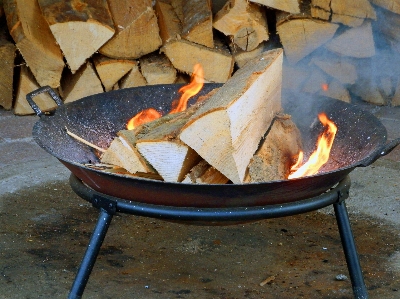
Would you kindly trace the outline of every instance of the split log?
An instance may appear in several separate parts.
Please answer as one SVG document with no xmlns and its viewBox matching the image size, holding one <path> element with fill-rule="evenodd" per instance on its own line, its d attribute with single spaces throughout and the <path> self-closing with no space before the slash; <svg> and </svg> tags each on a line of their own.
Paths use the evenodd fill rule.
<svg viewBox="0 0 400 299">
<path fill-rule="evenodd" d="M 387 105 L 387 100 L 382 95 L 375 81 L 370 74 L 366 74 L 366 77 L 360 78 L 356 84 L 350 87 L 350 92 L 351 92 L 357 96 L 358 96 L 364 101 L 372 104 L 381 106 L 386 105 Z"/>
<path fill-rule="evenodd" d="M 340 82 L 335 79 L 331 79 L 325 86 L 325 87 L 321 89 L 318 93 L 319 95 L 339 100 L 349 103 L 351 102 L 351 97 L 349 92 L 347 88 Z"/>
<path fill-rule="evenodd" d="M 391 105 L 394 106 L 400 106 L 400 80 L 397 85 L 396 90 L 392 99 L 391 100 Z"/>
<path fill-rule="evenodd" d="M 190 169 L 200 161 L 200 156 L 192 149 L 182 142 L 177 137 L 181 129 L 187 121 L 200 106 L 199 104 L 190 107 L 183 112 L 171 114 L 136 129 L 135 132 L 137 140 L 136 147 L 140 153 L 154 168 L 163 178 L 166 182 L 181 182 Z"/>
<path fill-rule="evenodd" d="M 116 34 L 105 44 L 99 50 L 100 53 L 108 57 L 126 59 L 135 59 L 152 52 L 158 49 L 162 43 L 159 33 L 157 18 L 153 9 L 151 0 L 108 0 L 109 7 L 116 27 Z"/>
<path fill-rule="evenodd" d="M 375 5 L 379 6 L 394 13 L 399 14 L 400 14 L 400 2 L 395 0 L 371 0 L 371 3 Z"/>
<path fill-rule="evenodd" d="M 14 114 L 19 115 L 23 115 L 34 114 L 33 110 L 29 104 L 26 99 L 26 95 L 34 90 L 38 89 L 40 86 L 37 82 L 31 71 L 24 65 L 22 65 L 20 71 L 19 80 L 17 90 L 15 103 L 14 108 Z M 45 112 L 53 109 L 57 107 L 56 103 L 54 101 L 49 94 L 43 93 L 36 96 L 34 100 L 41 110 Z"/>
<path fill-rule="evenodd" d="M 334 57 L 330 56 L 329 58 L 324 57 L 320 57 L 312 58 L 311 62 L 317 66 L 326 73 L 339 81 L 344 84 L 355 84 L 358 76 L 357 71 L 356 65 L 349 60 L 342 57 Z"/>
<path fill-rule="evenodd" d="M 288 12 L 294 14 L 300 13 L 300 8 L 299 1 L 297 0 L 250 0 L 250 2 L 258 3 L 259 4 L 272 8 L 282 11 Z"/>
<path fill-rule="evenodd" d="M 71 72 L 75 73 L 85 62 L 94 53 L 107 41 L 111 38 L 114 33 L 114 26 L 106 0 L 87 1 L 85 2 L 70 0 L 66 1 L 62 0 L 38 0 L 42 12 L 53 34 L 63 53 Z M 35 1 L 23 1 L 26 2 L 37 2 Z"/>
<path fill-rule="evenodd" d="M 240 69 L 191 117 L 180 133 L 179 138 L 198 153 L 204 159 L 234 183 L 239 183 L 243 182 L 247 166 L 258 146 L 260 140 L 270 125 L 275 114 L 281 111 L 281 86 L 283 53 L 282 49 L 276 49 L 264 53 Z"/>
<path fill-rule="evenodd" d="M 358 27 L 351 28 L 347 30 L 341 34 L 335 37 L 325 45 L 327 49 L 335 53 L 340 55 L 358 58 L 366 58 L 371 57 L 375 55 L 375 47 L 371 23 L 370 21 L 365 21 L 363 25 Z"/>
<path fill-rule="evenodd" d="M 92 95 L 104 92 L 100 79 L 98 78 L 93 66 L 90 62 L 88 62 L 83 66 L 74 74 L 67 72 L 63 77 L 62 84 L 60 90 L 61 95 L 65 103 L 72 102 L 82 98 L 86 96 Z"/>
<path fill-rule="evenodd" d="M 135 64 L 127 75 L 122 78 L 120 82 L 120 88 L 127 88 L 134 87 L 143 86 L 147 85 L 146 79 L 144 78 L 139 69 L 138 63 L 139 62 L 135 61 Z"/>
<path fill-rule="evenodd" d="M 227 178 L 215 168 L 208 164 L 205 160 L 201 160 L 197 165 L 193 167 L 185 177 L 182 183 L 186 183 L 209 184 L 224 184 L 230 180 Z"/>
<path fill-rule="evenodd" d="M 248 172 L 245 179 L 246 183 L 266 182 L 267 181 L 286 180 L 290 172 L 290 168 L 295 163 L 300 150 L 302 150 L 301 134 L 297 127 L 291 119 L 289 115 L 278 115 L 274 121 L 267 135 L 261 143 L 259 148 L 250 161 L 248 168 Z"/>
<path fill-rule="evenodd" d="M 339 26 L 339 25 L 310 18 L 294 17 L 292 18 L 284 19 L 277 23 L 277 31 L 285 51 L 285 55 L 290 63 L 295 64 L 309 54 L 327 42 L 333 37 Z"/>
<path fill-rule="evenodd" d="M 261 54 L 264 50 L 264 42 L 259 45 L 253 50 L 249 51 L 245 51 L 239 48 L 234 44 L 230 44 L 230 47 L 233 58 L 236 65 L 239 68 L 243 67 L 248 61 L 253 59 Z"/>
<path fill-rule="evenodd" d="M 16 49 L 15 45 L 7 40 L 5 36 L 5 27 L 4 25 L 1 29 L 0 38 L 0 83 L 0 104 L 4 109 L 9 110 L 12 108 L 13 100 L 13 83 L 14 65 L 14 61 L 16 53 Z"/>
<path fill-rule="evenodd" d="M 181 22 L 182 24 L 184 19 L 183 10 L 183 5 L 185 0 L 170 0 L 171 5 L 173 8 L 177 16 Z"/>
<path fill-rule="evenodd" d="M 41 12 L 37 1 L 11 0 L 4 0 L 3 4 L 10 33 L 16 44 L 16 46 L 22 55 L 28 67 L 29 67 L 40 86 L 48 85 L 54 88 L 60 87 L 61 75 L 64 67 L 64 63 L 61 51 L 44 18 Z"/>
<path fill-rule="evenodd" d="M 167 57 L 163 54 L 157 54 L 150 54 L 141 58 L 140 60 L 141 72 L 143 76 L 146 80 L 148 85 L 163 84 L 173 84 L 176 80 L 177 74 L 176 70 L 171 63 Z"/>
<path fill-rule="evenodd" d="M 210 82 L 225 83 L 231 76 L 234 63 L 232 55 L 223 49 L 213 49 L 181 39 L 182 40 L 175 40 L 171 41 L 162 47 L 161 51 L 166 55 L 177 70 L 186 73 L 191 74 L 193 70 L 193 66 L 198 63 L 202 65 L 204 72 L 204 79 Z"/>
<path fill-rule="evenodd" d="M 376 20 L 376 14 L 374 9 L 368 0 L 359 0 L 355 1 L 351 0 L 311 0 L 311 15 L 314 17 L 329 20 L 334 23 L 339 23 L 343 24 L 347 26 L 354 27 L 360 26 L 364 21 L 364 19 L 371 19 Z"/>
<path fill-rule="evenodd" d="M 262 7 L 253 3 L 251 3 L 246 0 L 229 0 L 225 5 L 215 16 L 213 24 L 213 27 L 231 38 L 234 43 L 243 50 L 248 51 L 254 50 L 260 43 L 269 39 L 269 35 L 266 16 Z"/>
<path fill-rule="evenodd" d="M 171 4 L 165 3 L 160 0 L 156 1 L 155 10 L 157 16 L 159 29 L 160 29 L 160 36 L 164 45 L 166 43 L 172 39 L 176 39 L 178 35 L 180 35 L 182 31 L 182 25 L 174 9 Z"/>
<path fill-rule="evenodd" d="M 135 149 L 136 139 L 135 134 L 130 130 L 122 130 L 117 133 L 118 137 L 114 138 L 109 147 L 104 153 L 101 158 L 101 162 L 119 166 L 125 169 L 129 172 L 133 174 L 140 173 L 154 173 L 155 171 L 140 154 L 136 148 Z"/>
<path fill-rule="evenodd" d="M 188 0 L 183 2 L 183 8 L 182 37 L 189 41 L 211 48 L 215 47 L 214 46 L 213 33 L 213 26 L 211 6 L 210 0 Z"/>
<path fill-rule="evenodd" d="M 93 57 L 93 61 L 97 72 L 104 87 L 105 91 L 109 91 L 112 90 L 114 85 L 125 75 L 136 65 L 135 61 L 123 59 L 117 59 L 109 58 L 99 54 Z"/>
</svg>

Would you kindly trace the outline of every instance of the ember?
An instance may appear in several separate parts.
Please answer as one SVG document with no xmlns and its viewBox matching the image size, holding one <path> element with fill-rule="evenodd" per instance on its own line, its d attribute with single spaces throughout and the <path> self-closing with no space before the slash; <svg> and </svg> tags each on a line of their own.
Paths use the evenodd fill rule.
<svg viewBox="0 0 400 299">
<path fill-rule="evenodd" d="M 328 161 L 331 149 L 337 130 L 337 126 L 331 121 L 327 117 L 323 112 L 318 115 L 320 121 L 325 127 L 325 131 L 319 136 L 317 144 L 317 148 L 311 155 L 308 161 L 300 167 L 303 157 L 303 152 L 300 151 L 298 161 L 292 166 L 291 170 L 294 171 L 288 177 L 288 179 L 298 178 L 300 177 L 312 175 L 318 173 L 319 169 Z"/>
</svg>

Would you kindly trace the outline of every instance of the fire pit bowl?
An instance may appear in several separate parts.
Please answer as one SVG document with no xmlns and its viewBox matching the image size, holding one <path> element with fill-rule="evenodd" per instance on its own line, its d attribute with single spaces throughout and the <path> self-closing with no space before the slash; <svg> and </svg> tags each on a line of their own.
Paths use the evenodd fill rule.
<svg viewBox="0 0 400 299">
<path fill-rule="evenodd" d="M 54 91 L 47 87 L 42 88 L 26 96 L 34 111 L 42 118 L 33 127 L 33 137 L 37 144 L 61 161 L 73 174 L 94 190 L 104 194 L 137 202 L 160 205 L 187 207 L 249 207 L 291 202 L 316 196 L 324 192 L 341 180 L 356 167 L 368 166 L 380 157 L 388 153 L 400 142 L 400 138 L 387 144 L 387 133 L 385 128 L 375 116 L 353 105 L 328 98 L 310 98 L 307 102 L 299 105 L 290 101 L 284 102 L 284 111 L 292 116 L 302 134 L 306 154 L 312 150 L 322 127 L 320 125 L 317 118 L 318 113 L 323 112 L 338 125 L 338 132 L 333 145 L 330 160 L 317 175 L 290 180 L 274 181 L 262 183 L 241 184 L 207 185 L 163 182 L 154 180 L 104 172 L 87 167 L 83 164 L 99 162 L 98 156 L 90 147 L 79 142 L 67 135 L 65 127 L 85 139 L 106 149 L 118 131 L 125 128 L 127 120 L 143 109 L 151 107 L 168 112 L 173 101 L 179 98 L 178 90 L 182 85 L 171 84 L 140 87 L 118 90 L 85 97 L 77 101 L 63 105 Z M 46 115 L 33 102 L 33 96 L 43 92 L 49 92 L 59 107 Z M 203 89 L 193 100 L 220 86 L 222 84 L 205 84 Z M 308 107 L 306 112 L 299 111 L 298 106 Z"/>
</svg>

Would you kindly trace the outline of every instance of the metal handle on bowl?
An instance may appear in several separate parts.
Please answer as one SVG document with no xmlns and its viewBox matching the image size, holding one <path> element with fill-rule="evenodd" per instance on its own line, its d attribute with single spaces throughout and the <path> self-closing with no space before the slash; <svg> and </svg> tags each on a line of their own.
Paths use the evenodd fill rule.
<svg viewBox="0 0 400 299">
<path fill-rule="evenodd" d="M 365 167 L 370 165 L 376 161 L 378 159 L 390 153 L 396 146 L 400 144 L 400 138 L 396 138 L 398 139 L 395 139 L 385 145 L 380 149 L 374 153 L 374 154 L 360 162 L 360 166 Z"/>
<path fill-rule="evenodd" d="M 40 116 L 44 115 L 44 114 L 36 103 L 34 102 L 33 97 L 45 92 L 48 92 L 51 97 L 58 106 L 62 106 L 63 102 L 56 92 L 49 86 L 43 86 L 34 91 L 27 94 L 26 98 L 29 104 L 36 114 L 36 115 Z"/>
</svg>

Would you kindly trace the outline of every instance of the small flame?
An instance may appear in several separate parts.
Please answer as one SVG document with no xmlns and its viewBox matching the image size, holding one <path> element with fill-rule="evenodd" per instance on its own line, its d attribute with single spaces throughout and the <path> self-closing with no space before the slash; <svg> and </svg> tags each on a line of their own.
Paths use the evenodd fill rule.
<svg viewBox="0 0 400 299">
<path fill-rule="evenodd" d="M 191 77 L 191 82 L 187 85 L 186 85 L 179 89 L 179 92 L 183 94 L 179 100 L 178 104 L 169 112 L 171 113 L 175 113 L 180 112 L 186 110 L 187 106 L 188 100 L 199 92 L 202 88 L 204 84 L 204 72 L 202 67 L 201 64 L 195 64 L 193 69 L 193 73 Z"/>
<path fill-rule="evenodd" d="M 183 94 L 177 103 L 176 107 L 173 107 L 170 113 L 175 113 L 180 112 L 186 110 L 187 106 L 188 100 L 199 92 L 202 88 L 204 84 L 204 72 L 201 64 L 195 64 L 193 69 L 193 73 L 191 77 L 191 82 L 178 90 L 178 92 L 183 92 Z M 154 120 L 159 118 L 162 116 L 160 112 L 152 108 L 147 108 L 149 109 L 142 110 L 128 121 L 126 126 L 129 131 L 140 125 Z"/>
<path fill-rule="evenodd" d="M 287 177 L 290 179 L 316 174 L 323 165 L 328 161 L 330 153 L 337 130 L 337 126 L 330 120 L 328 118 L 323 112 L 318 115 L 320 122 L 325 126 L 325 130 L 319 137 L 317 143 L 317 148 L 311 155 L 308 161 L 300 167 L 298 166 L 302 163 L 303 155 L 302 151 L 299 154 L 299 158 L 295 165 L 291 169 L 292 173 Z"/>
<path fill-rule="evenodd" d="M 152 108 L 147 108 L 149 109 L 142 110 L 129 120 L 126 126 L 128 130 L 132 130 L 136 127 L 142 124 L 152 121 L 161 117 L 161 113 L 156 110 Z"/>
<path fill-rule="evenodd" d="M 321 85 L 322 90 L 324 91 L 328 91 L 329 87 L 330 86 L 326 83 L 325 83 Z"/>
</svg>

